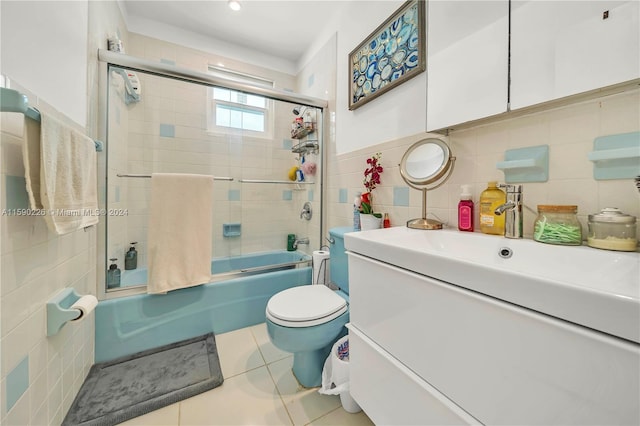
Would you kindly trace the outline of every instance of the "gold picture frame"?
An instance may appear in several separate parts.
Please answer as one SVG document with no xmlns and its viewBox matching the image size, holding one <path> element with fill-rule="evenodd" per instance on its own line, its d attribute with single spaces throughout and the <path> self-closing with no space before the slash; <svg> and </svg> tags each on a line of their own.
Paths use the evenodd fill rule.
<svg viewBox="0 0 640 426">
<path fill-rule="evenodd" d="M 349 53 L 349 75 L 348 82 L 349 110 L 354 110 L 370 101 L 423 72 L 426 68 L 425 35 L 425 0 L 410 0 L 405 3 Z"/>
</svg>

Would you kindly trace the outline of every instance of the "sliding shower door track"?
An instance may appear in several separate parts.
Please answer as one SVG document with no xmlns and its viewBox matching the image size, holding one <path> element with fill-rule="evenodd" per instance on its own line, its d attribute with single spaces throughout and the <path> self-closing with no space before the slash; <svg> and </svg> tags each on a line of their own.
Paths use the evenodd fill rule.
<svg viewBox="0 0 640 426">
<path fill-rule="evenodd" d="M 160 76 L 167 77 L 198 84 L 218 86 L 236 90 L 242 92 L 260 95 L 270 99 L 288 102 L 326 109 L 328 105 L 326 100 L 284 91 L 268 88 L 244 84 L 216 77 L 209 74 L 178 67 L 174 65 L 152 61 L 103 49 L 98 49 L 98 58 L 101 62 L 135 71 L 141 71 Z"/>
</svg>

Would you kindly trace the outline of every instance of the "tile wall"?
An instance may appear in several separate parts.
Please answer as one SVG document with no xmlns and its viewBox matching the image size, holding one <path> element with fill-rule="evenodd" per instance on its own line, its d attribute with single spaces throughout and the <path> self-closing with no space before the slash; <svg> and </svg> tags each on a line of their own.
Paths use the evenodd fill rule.
<svg viewBox="0 0 640 426">
<path fill-rule="evenodd" d="M 142 89 L 142 100 L 138 103 L 124 104 L 120 86 L 121 77 L 112 75 L 109 128 L 110 138 L 108 199 L 111 206 L 126 209 L 128 215 L 121 217 L 109 217 L 109 257 L 117 257 L 119 266 L 123 269 L 123 256 L 131 241 L 138 241 L 139 265 L 145 265 L 150 179 L 118 178 L 116 174 L 148 174 L 156 172 L 179 173 L 197 173 L 234 177 L 234 182 L 216 181 L 214 185 L 214 224 L 212 240 L 214 257 L 220 257 L 285 248 L 287 233 L 311 237 L 310 247 L 300 246 L 302 250 L 318 248 L 320 244 L 317 230 L 320 207 L 319 178 L 315 185 L 299 190 L 293 185 L 257 184 L 241 184 L 238 179 L 262 179 L 287 180 L 287 171 L 298 162 L 290 147 L 299 142 L 290 138 L 293 103 L 272 102 L 274 115 L 270 118 L 273 130 L 271 139 L 252 138 L 236 134 L 217 134 L 207 130 L 207 106 L 210 101 L 210 91 L 207 87 L 139 73 Z M 131 34 L 127 52 L 139 57 L 177 65 L 205 72 L 208 64 L 214 64 L 223 59 L 139 35 Z M 266 70 L 258 70 L 244 64 L 234 64 L 240 71 L 257 73 L 274 79 L 276 86 L 289 85 L 294 81 L 288 76 Z M 224 237 L 222 224 L 242 223 L 241 237 Z M 316 215 L 311 222 L 300 220 L 299 214 L 305 201 L 311 201 Z M 185 208 L 185 221 L 189 213 Z"/>
<path fill-rule="evenodd" d="M 578 217 L 586 233 L 587 216 L 605 207 L 615 206 L 630 214 L 640 218 L 640 196 L 631 179 L 599 181 L 593 180 L 593 164 L 587 158 L 596 137 L 640 130 L 640 90 L 627 92 L 578 103 L 517 118 L 507 119 L 465 130 L 450 132 L 449 143 L 457 160 L 453 174 L 444 186 L 428 193 L 428 211 L 453 227 L 457 227 L 457 207 L 461 184 L 470 184 L 475 203 L 489 180 L 504 181 L 504 174 L 494 166 L 504 159 L 504 150 L 548 144 L 550 148 L 550 166 L 548 183 L 524 183 L 524 203 L 535 211 L 538 204 L 578 204 Z M 424 137 L 423 133 L 335 157 L 329 163 L 329 220 L 331 226 L 348 225 L 352 224 L 352 204 L 355 193 L 363 191 L 362 180 L 367 158 L 376 152 L 382 152 L 382 162 L 385 170 L 382 176 L 382 185 L 375 190 L 374 204 L 375 210 L 389 212 L 392 226 L 404 226 L 407 220 L 421 216 L 421 192 L 408 187 L 399 174 L 398 164 L 406 149 L 414 142 Z M 530 239 L 536 214 L 526 209 L 524 215 L 524 233 Z M 474 222 L 478 224 L 478 210 L 476 205 Z"/>
<path fill-rule="evenodd" d="M 15 113 L 2 113 L 2 128 L 0 132 L 0 152 L 2 173 L 0 185 L 5 189 L 1 202 L 2 215 L 0 219 L 1 235 L 0 333 L 1 359 L 0 373 L 2 390 L 1 396 L 0 423 L 8 425 L 39 425 L 60 424 L 91 366 L 94 358 L 94 313 L 80 323 L 69 323 L 54 337 L 46 337 L 46 302 L 65 287 L 73 287 L 80 294 L 95 294 L 96 259 L 96 227 L 59 236 L 49 231 L 42 217 L 13 215 L 13 209 L 28 209 L 22 158 L 23 130 L 23 116 Z M 56 113 L 26 89 L 12 82 L 11 87 L 27 94 L 31 103 L 43 112 Z"/>
</svg>

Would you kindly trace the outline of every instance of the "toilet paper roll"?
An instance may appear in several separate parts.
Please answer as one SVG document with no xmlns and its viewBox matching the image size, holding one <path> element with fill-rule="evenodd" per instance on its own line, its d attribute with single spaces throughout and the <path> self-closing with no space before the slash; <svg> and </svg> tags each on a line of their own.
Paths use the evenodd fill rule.
<svg viewBox="0 0 640 426">
<path fill-rule="evenodd" d="M 312 252 L 312 274 L 313 272 L 312 284 L 321 284 L 326 285 L 330 283 L 329 264 L 330 261 L 329 256 L 329 251 L 323 250 L 317 250 Z"/>
<path fill-rule="evenodd" d="M 71 321 L 77 321 L 75 322 L 81 321 L 94 310 L 98 303 L 98 301 L 96 297 L 92 295 L 86 295 L 79 298 L 69 309 L 77 309 L 81 312 L 80 316 Z"/>
</svg>

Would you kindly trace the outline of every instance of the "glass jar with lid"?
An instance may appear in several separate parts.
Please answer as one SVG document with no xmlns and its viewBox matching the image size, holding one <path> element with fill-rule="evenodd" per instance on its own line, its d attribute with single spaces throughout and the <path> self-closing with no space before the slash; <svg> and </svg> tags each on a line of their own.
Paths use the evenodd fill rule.
<svg viewBox="0 0 640 426">
<path fill-rule="evenodd" d="M 538 213 L 534 226 L 534 240 L 539 242 L 560 245 L 582 245 L 582 228 L 580 223 L 577 218 L 577 205 L 537 205 Z"/>
<path fill-rule="evenodd" d="M 587 244 L 591 247 L 608 250 L 625 251 L 634 251 L 637 249 L 636 228 L 636 217 L 623 213 L 617 208 L 604 208 L 599 213 L 588 216 L 588 233 Z"/>
</svg>

